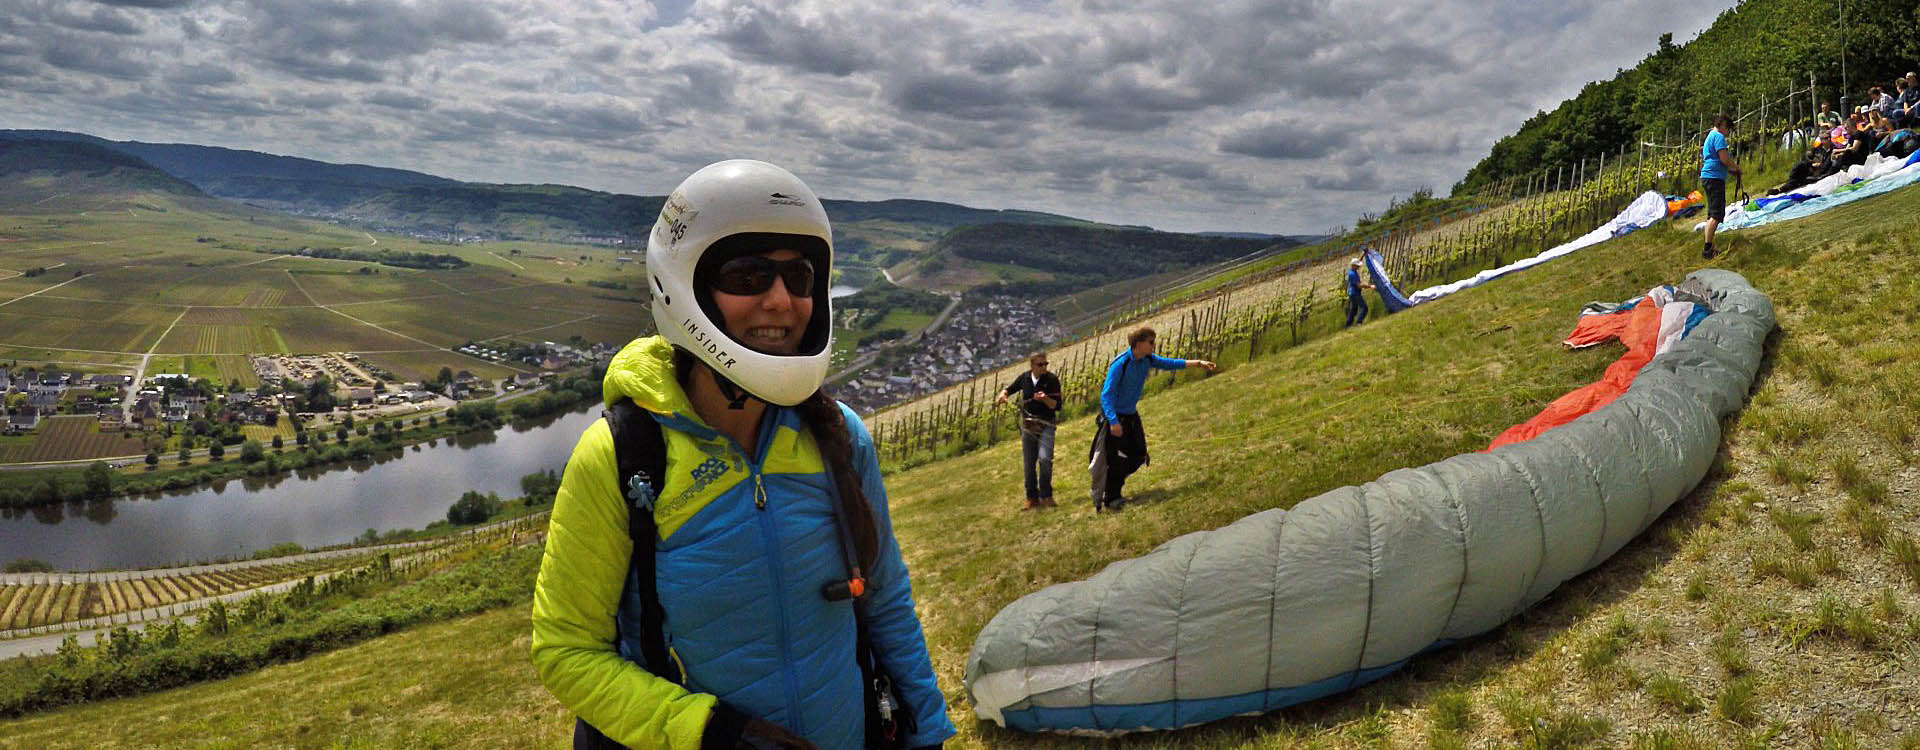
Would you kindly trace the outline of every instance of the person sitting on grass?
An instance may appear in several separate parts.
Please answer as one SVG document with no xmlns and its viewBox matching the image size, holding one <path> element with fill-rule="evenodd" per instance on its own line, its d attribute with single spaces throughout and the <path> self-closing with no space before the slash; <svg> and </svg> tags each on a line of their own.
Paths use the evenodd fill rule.
<svg viewBox="0 0 1920 750">
<path fill-rule="evenodd" d="M 1821 110 L 1815 117 L 1817 132 L 1821 134 L 1827 133 L 1841 126 L 1844 120 L 1841 114 L 1833 110 L 1830 102 L 1824 100 L 1821 105 Z"/>
<path fill-rule="evenodd" d="M 1916 123 L 1920 123 L 1920 77 L 1914 72 L 1909 72 L 1899 82 L 1901 89 L 1901 95 L 1895 98 L 1899 115 L 1896 119 L 1896 124 L 1900 127 L 1913 127 Z"/>
<path fill-rule="evenodd" d="M 1877 141 L 1872 135 L 1870 125 L 1864 115 L 1857 114 L 1850 117 L 1847 145 L 1835 156 L 1836 171 L 1841 171 L 1864 163 Z"/>
<path fill-rule="evenodd" d="M 1824 170 L 1826 166 L 1821 150 L 1816 147 L 1808 150 L 1803 159 L 1793 166 L 1787 179 L 1784 183 L 1769 189 L 1765 194 L 1772 196 L 1791 192 L 1799 188 L 1812 183 L 1818 179 L 1815 175 Z"/>
</svg>

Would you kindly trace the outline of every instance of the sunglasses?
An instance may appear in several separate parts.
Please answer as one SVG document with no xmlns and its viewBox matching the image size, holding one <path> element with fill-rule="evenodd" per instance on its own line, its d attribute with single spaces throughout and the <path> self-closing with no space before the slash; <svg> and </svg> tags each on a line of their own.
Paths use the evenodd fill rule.
<svg viewBox="0 0 1920 750">
<path fill-rule="evenodd" d="M 715 290 L 734 295 L 749 296 L 762 294 L 771 289 L 776 277 L 782 279 L 790 296 L 803 298 L 810 297 L 813 291 L 814 271 L 812 264 L 806 258 L 796 258 L 784 261 L 775 261 L 759 255 L 748 255 L 729 260 L 722 264 L 716 274 L 712 285 Z"/>
</svg>

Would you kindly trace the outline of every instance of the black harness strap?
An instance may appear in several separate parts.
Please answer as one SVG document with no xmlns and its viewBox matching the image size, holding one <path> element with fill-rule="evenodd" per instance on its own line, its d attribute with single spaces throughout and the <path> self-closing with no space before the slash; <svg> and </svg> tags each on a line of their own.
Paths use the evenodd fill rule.
<svg viewBox="0 0 1920 750">
<path fill-rule="evenodd" d="M 627 502 L 629 536 L 633 543 L 632 566 L 640 587 L 642 664 L 650 673 L 684 684 L 684 676 L 673 662 L 665 644 L 663 622 L 664 616 L 657 592 L 655 569 L 658 532 L 652 512 L 654 501 L 664 482 L 666 453 L 663 433 L 658 423 L 629 399 L 621 399 L 604 412 L 615 447 L 620 489 Z"/>
</svg>

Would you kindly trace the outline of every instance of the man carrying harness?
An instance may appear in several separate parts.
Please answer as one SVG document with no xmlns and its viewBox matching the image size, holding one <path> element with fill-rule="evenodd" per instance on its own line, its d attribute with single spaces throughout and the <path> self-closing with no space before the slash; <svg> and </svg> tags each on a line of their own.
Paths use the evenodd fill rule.
<svg viewBox="0 0 1920 750">
<path fill-rule="evenodd" d="M 1020 424 L 1026 503 L 1022 510 L 1056 506 L 1052 490 L 1051 473 L 1057 411 L 1061 402 L 1061 385 L 1057 376 L 1047 370 L 1048 363 L 1046 353 L 1035 353 L 1029 357 L 1030 370 L 1017 377 L 1005 388 L 996 401 L 996 405 L 1005 404 L 1011 395 L 1021 393 Z"/>
</svg>

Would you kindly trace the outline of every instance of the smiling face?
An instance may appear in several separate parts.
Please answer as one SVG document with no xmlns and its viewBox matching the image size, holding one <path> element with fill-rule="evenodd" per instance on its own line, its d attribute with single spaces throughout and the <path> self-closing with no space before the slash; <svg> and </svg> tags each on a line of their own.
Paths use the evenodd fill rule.
<svg viewBox="0 0 1920 750">
<path fill-rule="evenodd" d="M 723 324 L 730 337 L 751 349 L 767 354 L 782 355 L 796 354 L 803 339 L 813 310 L 813 299 L 809 296 L 795 296 L 784 281 L 777 278 L 764 292 L 750 295 L 732 294 L 715 290 L 711 292 L 713 301 L 724 319 Z M 763 257 L 776 262 L 802 258 L 798 251 L 783 249 L 764 253 Z"/>
</svg>

